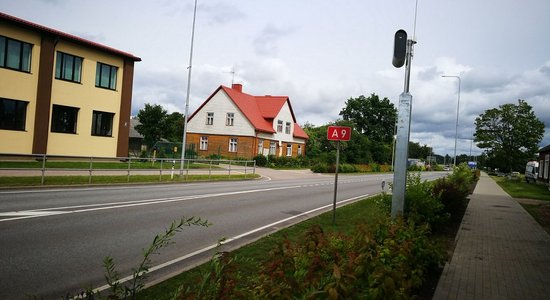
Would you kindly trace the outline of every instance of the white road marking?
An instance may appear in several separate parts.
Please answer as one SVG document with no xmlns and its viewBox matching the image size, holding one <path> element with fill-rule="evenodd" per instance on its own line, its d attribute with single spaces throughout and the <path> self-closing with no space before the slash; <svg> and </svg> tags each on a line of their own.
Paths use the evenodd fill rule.
<svg viewBox="0 0 550 300">
<path fill-rule="evenodd" d="M 95 204 L 71 206 L 47 208 L 23 211 L 7 212 L 0 213 L 0 217 L 7 217 L 9 218 L 0 219 L 0 222 L 4 222 L 25 219 L 43 217 L 54 215 L 87 212 L 104 210 L 120 208 L 149 205 L 192 200 L 213 197 L 227 196 L 252 193 L 271 191 L 300 188 L 302 186 L 288 186 L 286 187 L 281 187 L 231 192 L 196 195 L 181 197 L 163 198 L 132 201 L 120 202 L 115 202 L 100 204 Z"/>
<path fill-rule="evenodd" d="M 328 208 L 333 206 L 333 204 L 329 204 L 304 212 L 300 214 L 283 219 L 254 229 L 224 240 L 221 244 L 225 244 L 245 237 L 251 235 L 255 233 L 294 219 L 307 215 L 314 212 Z M 184 260 L 203 253 L 210 250 L 215 248 L 219 245 L 216 243 L 182 256 L 169 261 L 150 268 L 148 272 L 152 272 L 172 265 Z M 340 205 L 363 198 L 369 197 L 369 194 L 365 194 L 363 195 L 354 197 L 343 200 L 337 202 L 338 205 Z M 94 292 L 99 292 L 110 288 L 110 285 L 104 285 L 95 289 L 94 288 Z M 132 276 L 128 276 L 119 280 L 119 283 L 123 283 L 131 280 L 134 278 Z M 280 228 L 276 228 L 277 230 Z"/>
</svg>

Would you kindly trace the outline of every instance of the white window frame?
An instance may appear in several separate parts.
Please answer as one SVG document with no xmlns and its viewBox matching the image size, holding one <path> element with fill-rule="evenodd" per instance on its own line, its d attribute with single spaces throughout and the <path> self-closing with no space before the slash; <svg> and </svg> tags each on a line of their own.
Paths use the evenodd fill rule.
<svg viewBox="0 0 550 300">
<path fill-rule="evenodd" d="M 288 157 L 292 156 L 292 144 L 288 143 L 287 142 L 286 152 L 286 156 Z"/>
<path fill-rule="evenodd" d="M 257 155 L 263 155 L 263 146 L 264 140 L 262 139 L 258 139 L 258 149 L 257 147 L 258 152 Z"/>
<path fill-rule="evenodd" d="M 282 120 L 278 120 L 277 123 L 277 132 L 282 133 L 283 127 L 283 122 Z"/>
<path fill-rule="evenodd" d="M 237 152 L 238 140 L 237 138 L 230 138 L 229 141 L 229 147 L 228 151 L 231 152 Z"/>
<path fill-rule="evenodd" d="M 550 159 L 550 154 L 546 154 L 544 160 L 544 179 L 548 179 L 549 177 Z"/>
<path fill-rule="evenodd" d="M 201 136 L 200 139 L 200 145 L 199 150 L 203 150 L 204 151 L 208 150 L 208 136 Z"/>
<path fill-rule="evenodd" d="M 297 148 L 297 155 L 300 156 L 302 155 L 302 145 L 298 145 Z"/>
<path fill-rule="evenodd" d="M 213 125 L 214 119 L 214 112 L 207 112 L 206 125 Z"/>
<path fill-rule="evenodd" d="M 234 124 L 234 113 L 227 113 L 226 118 L 226 126 L 233 126 Z"/>
<path fill-rule="evenodd" d="M 291 124 L 290 122 L 286 122 L 285 128 L 285 132 L 286 134 L 290 134 L 291 132 Z"/>
<path fill-rule="evenodd" d="M 272 155 L 276 155 L 276 147 L 277 145 L 275 141 L 271 141 L 270 143 L 269 154 Z"/>
</svg>

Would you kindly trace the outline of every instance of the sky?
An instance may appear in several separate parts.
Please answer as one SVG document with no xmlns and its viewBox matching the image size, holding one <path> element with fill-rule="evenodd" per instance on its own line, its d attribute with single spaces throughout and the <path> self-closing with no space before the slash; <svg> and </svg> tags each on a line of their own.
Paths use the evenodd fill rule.
<svg viewBox="0 0 550 300">
<path fill-rule="evenodd" d="M 347 99 L 374 94 L 388 98 L 397 107 L 399 96 L 403 91 L 405 68 L 396 69 L 391 65 L 395 31 L 405 29 L 409 38 L 416 41 L 411 67 L 410 91 L 412 98 L 411 141 L 432 147 L 436 154 L 453 156 L 455 137 L 457 131 L 457 154 L 478 155 L 482 152 L 472 142 L 475 118 L 487 110 L 522 99 L 532 106 L 535 115 L 546 125 L 541 147 L 550 143 L 550 0 L 417 0 L 372 0 L 198 0 L 191 77 L 189 110 L 190 114 L 221 85 L 242 84 L 244 92 L 254 95 L 288 95 L 299 124 L 309 123 L 318 126 L 341 119 L 339 114 Z M 88 39 L 135 55 L 143 59 L 135 65 L 132 112 L 134 116 L 147 103 L 161 105 L 170 112 L 185 112 L 194 0 L 0 0 L 0 11 L 39 24 Z M 441 75 L 460 76 L 460 95 L 457 78 Z"/>
</svg>

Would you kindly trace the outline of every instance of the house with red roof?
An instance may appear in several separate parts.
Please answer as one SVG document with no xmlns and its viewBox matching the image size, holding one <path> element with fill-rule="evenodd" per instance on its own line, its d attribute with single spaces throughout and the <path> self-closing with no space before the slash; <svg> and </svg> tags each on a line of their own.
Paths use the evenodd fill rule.
<svg viewBox="0 0 550 300">
<path fill-rule="evenodd" d="M 259 154 L 280 156 L 295 157 L 305 155 L 308 136 L 298 124 L 288 96 L 255 96 L 243 92 L 242 84 L 232 84 L 231 88 L 222 85 L 216 89 L 212 95 L 189 117 L 187 133 L 187 145 L 193 147 L 199 156 L 204 157 L 214 154 L 229 157 L 236 157 L 251 158 Z"/>
</svg>

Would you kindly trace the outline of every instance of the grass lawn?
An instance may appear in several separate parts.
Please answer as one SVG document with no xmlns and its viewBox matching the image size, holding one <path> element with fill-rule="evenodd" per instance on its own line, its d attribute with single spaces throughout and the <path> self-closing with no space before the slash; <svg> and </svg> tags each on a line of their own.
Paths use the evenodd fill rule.
<svg viewBox="0 0 550 300">
<path fill-rule="evenodd" d="M 508 194 L 515 198 L 520 199 L 518 201 L 527 212 L 550 234 L 550 192 L 547 186 L 531 183 L 529 184 L 523 181 L 509 180 L 503 177 L 492 177 Z M 528 201 L 522 201 L 521 199 L 526 199 L 543 200 L 529 204 Z"/>
<path fill-rule="evenodd" d="M 491 176 L 497 183 L 500 186 L 511 196 L 515 198 L 522 198 L 542 200 L 550 201 L 550 192 L 547 186 L 542 185 L 538 184 L 530 183 L 529 184 L 522 180 L 508 180 L 504 177 L 495 177 Z"/>
<path fill-rule="evenodd" d="M 306 230 L 310 228 L 314 225 L 320 225 L 325 232 L 336 232 L 349 233 L 353 231 L 357 225 L 362 223 L 373 224 L 388 214 L 388 212 L 383 210 L 376 202 L 379 196 L 374 196 L 345 206 L 337 209 L 336 218 L 336 224 L 332 225 L 332 211 L 320 215 L 305 221 L 279 231 L 236 250 L 232 252 L 238 260 L 238 267 L 242 274 L 243 278 L 254 277 L 258 274 L 258 266 L 269 258 L 268 253 L 278 245 L 286 236 L 291 240 L 296 240 L 301 238 Z M 139 295 L 139 299 L 170 299 L 174 292 L 183 284 L 188 285 L 199 284 L 202 275 L 210 270 L 210 263 L 204 264 L 151 287 L 143 291 Z"/>
<path fill-rule="evenodd" d="M 173 180 L 170 175 L 163 175 L 161 180 L 159 180 L 160 175 L 131 175 L 129 183 L 168 183 L 204 181 L 213 181 L 236 180 L 252 179 L 259 178 L 261 175 L 254 174 L 218 175 L 187 175 L 187 181 L 185 175 L 180 176 L 176 173 Z M 22 177 L 13 176 L 0 177 L 0 187 L 41 186 L 41 176 L 20 176 Z M 89 176 L 46 176 L 44 183 L 45 186 L 60 185 L 85 185 L 89 184 Z M 118 176 L 92 176 L 92 184 L 128 184 L 128 178 L 125 174 Z"/>
<path fill-rule="evenodd" d="M 54 161 L 50 160 L 46 162 L 46 168 L 63 169 L 90 169 L 90 161 Z M 0 161 L 0 168 L 29 169 L 38 169 L 42 168 L 42 161 Z M 92 161 L 92 169 L 106 169 L 113 170 L 115 169 L 128 170 L 128 162 L 118 161 L 107 162 L 103 161 Z M 136 159 L 131 161 L 130 165 L 130 169 L 160 169 L 161 165 L 161 161 L 151 162 L 143 162 Z M 192 163 L 188 165 L 190 169 L 198 169 L 219 168 L 217 165 L 210 165 L 207 163 Z M 172 161 L 166 160 L 162 164 L 162 169 L 172 169 Z M 176 162 L 176 168 L 179 169 L 180 164 Z"/>
</svg>

